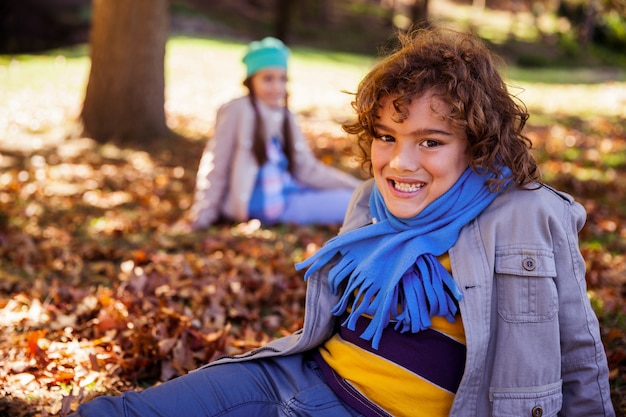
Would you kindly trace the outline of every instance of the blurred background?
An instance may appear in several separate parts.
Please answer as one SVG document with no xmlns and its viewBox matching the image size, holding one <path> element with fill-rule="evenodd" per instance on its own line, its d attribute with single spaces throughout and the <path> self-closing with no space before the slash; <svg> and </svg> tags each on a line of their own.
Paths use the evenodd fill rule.
<svg viewBox="0 0 626 417">
<path fill-rule="evenodd" d="M 622 0 L 355 0 L 171 0 L 167 7 L 172 16 L 172 30 L 251 39 L 271 34 L 289 43 L 353 52 L 375 53 L 380 45 L 385 42 L 392 30 L 408 28 L 413 23 L 422 23 L 430 19 L 473 28 L 488 38 L 498 33 L 506 35 L 506 39 L 492 39 L 499 44 L 507 42 L 510 46 L 526 42 L 542 42 L 559 48 L 561 53 L 535 57 L 529 50 L 508 49 L 512 53 L 519 52 L 522 64 L 546 64 L 553 60 L 577 57 L 583 59 L 611 62 L 610 52 L 618 54 L 623 60 L 626 47 L 626 3 Z M 6 54 L 33 52 L 87 42 L 91 21 L 92 0 L 24 0 L 3 2 L 0 6 L 0 53 Z M 496 12 L 484 20 L 484 10 Z M 455 6 L 468 6 L 455 11 Z"/>
<path fill-rule="evenodd" d="M 626 97 L 626 3 L 622 0 L 179 0 L 0 0 L 0 359 L 0 417 L 62 416 L 94 396 L 143 388 L 185 373 L 221 354 L 242 352 L 300 327 L 303 315 L 304 281 L 293 266 L 337 233 L 338 227 L 261 227 L 254 223 L 213 226 L 207 233 L 179 233 L 173 227 L 190 208 L 200 154 L 213 133 L 214 116 L 218 106 L 244 92 L 242 56 L 249 41 L 276 35 L 290 46 L 289 103 L 316 155 L 326 163 L 365 177 L 352 157 L 353 144 L 340 127 L 351 116 L 351 94 L 377 58 L 392 46 L 395 32 L 432 24 L 476 33 L 505 60 L 502 70 L 511 92 L 525 102 L 531 115 L 526 128 L 545 182 L 573 195 L 588 210 L 587 222 L 580 235 L 580 247 L 586 261 L 588 293 L 600 321 L 609 364 L 613 402 L 619 417 L 626 416 Z"/>
</svg>

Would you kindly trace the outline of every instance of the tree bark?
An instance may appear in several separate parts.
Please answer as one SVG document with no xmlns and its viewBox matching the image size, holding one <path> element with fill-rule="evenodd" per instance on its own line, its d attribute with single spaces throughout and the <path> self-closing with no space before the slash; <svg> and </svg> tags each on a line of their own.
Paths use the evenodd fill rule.
<svg viewBox="0 0 626 417">
<path fill-rule="evenodd" d="M 579 38 L 582 48 L 586 50 L 592 42 L 595 28 L 597 24 L 598 6 L 598 0 L 589 0 L 589 2 L 584 6 L 583 11 L 583 18 L 580 24 L 579 29 Z"/>
<path fill-rule="evenodd" d="M 411 6 L 411 19 L 413 23 L 414 27 L 429 27 L 430 25 L 428 10 L 429 0 L 414 0 Z"/>
<path fill-rule="evenodd" d="M 319 20 L 321 24 L 326 25 L 330 24 L 332 20 L 333 16 L 333 4 L 332 0 L 319 0 Z"/>
<path fill-rule="evenodd" d="M 300 5 L 299 14 L 299 20 L 309 25 L 318 25 L 324 28 L 328 27 L 332 22 L 334 14 L 333 11 L 333 5 L 332 0 L 299 0 L 298 4 Z"/>
<path fill-rule="evenodd" d="M 146 143 L 152 138 L 169 134 L 165 119 L 164 101 L 165 92 L 164 69 L 165 48 L 169 32 L 169 0 L 93 0 L 92 31 L 90 37 L 90 49 L 91 67 L 81 116 L 85 134 L 101 142 L 116 140 L 126 141 L 131 140 Z"/>
<path fill-rule="evenodd" d="M 290 25 L 292 14 L 292 9 L 297 0 L 276 0 L 276 23 L 275 36 L 286 44 L 289 44 L 290 32 L 291 28 Z"/>
</svg>

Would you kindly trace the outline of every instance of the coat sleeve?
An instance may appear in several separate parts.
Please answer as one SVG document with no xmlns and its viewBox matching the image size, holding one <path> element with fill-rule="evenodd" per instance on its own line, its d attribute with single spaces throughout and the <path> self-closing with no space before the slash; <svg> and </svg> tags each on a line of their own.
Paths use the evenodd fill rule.
<svg viewBox="0 0 626 417">
<path fill-rule="evenodd" d="M 557 273 L 557 283 L 559 298 L 559 314 L 561 346 L 561 360 L 563 387 L 563 407 L 559 416 L 615 416 L 611 402 L 606 354 L 600 337 L 599 324 L 588 297 L 585 278 L 585 263 L 579 249 L 578 233 L 584 225 L 586 214 L 583 207 L 568 196 L 558 193 L 564 198 L 563 223 L 566 238 L 562 244 L 567 246 L 556 252 L 562 254 L 561 259 L 556 259 Z"/>
<path fill-rule="evenodd" d="M 230 174 L 229 170 L 232 165 L 233 154 L 237 145 L 237 130 L 240 125 L 239 121 L 242 116 L 241 107 L 235 105 L 235 102 L 230 102 L 221 107 L 217 112 L 214 136 L 208 141 L 201 158 L 197 172 L 194 198 L 194 202 L 191 209 L 191 220 L 193 229 L 200 229 L 207 228 L 218 219 L 221 213 L 221 203 L 229 188 Z"/>
<path fill-rule="evenodd" d="M 369 207 L 369 200 L 374 184 L 374 180 L 370 178 L 357 187 L 352 196 L 345 215 L 344 221 L 339 232 L 340 234 L 357 228 L 370 223 L 372 220 Z"/>
<path fill-rule="evenodd" d="M 346 188 L 353 189 L 363 182 L 361 180 L 341 170 L 323 163 L 315 157 L 311 149 L 305 136 L 297 124 L 293 114 L 289 113 L 290 120 L 296 153 L 295 158 L 296 169 L 295 170 L 295 177 L 301 183 L 312 188 L 321 189 L 329 189 Z"/>
</svg>

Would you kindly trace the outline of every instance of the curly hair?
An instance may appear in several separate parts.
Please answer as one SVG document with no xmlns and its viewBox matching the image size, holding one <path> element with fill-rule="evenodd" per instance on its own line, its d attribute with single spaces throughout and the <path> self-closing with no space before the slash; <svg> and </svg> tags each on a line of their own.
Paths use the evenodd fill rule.
<svg viewBox="0 0 626 417">
<path fill-rule="evenodd" d="M 344 131 L 357 136 L 358 156 L 364 169 L 371 171 L 371 158 L 370 149 L 375 133 L 375 127 L 383 99 L 390 98 L 397 112 L 400 122 L 408 117 L 408 108 L 412 99 L 418 98 L 430 91 L 450 109 L 449 113 L 443 115 L 456 127 L 465 132 L 469 143 L 468 150 L 470 165 L 477 172 L 493 174 L 501 180 L 491 179 L 489 185 L 491 190 L 501 189 L 506 180 L 512 179 L 517 185 L 524 186 L 539 179 L 537 163 L 531 154 L 532 143 L 522 132 L 529 115 L 524 104 L 508 92 L 507 87 L 495 64 L 500 60 L 477 38 L 473 35 L 440 28 L 430 28 L 397 35 L 401 46 L 378 63 L 360 82 L 352 106 L 356 112 L 356 120 L 343 124 Z M 513 173 L 507 178 L 500 178 L 503 166 L 508 166 Z"/>
</svg>

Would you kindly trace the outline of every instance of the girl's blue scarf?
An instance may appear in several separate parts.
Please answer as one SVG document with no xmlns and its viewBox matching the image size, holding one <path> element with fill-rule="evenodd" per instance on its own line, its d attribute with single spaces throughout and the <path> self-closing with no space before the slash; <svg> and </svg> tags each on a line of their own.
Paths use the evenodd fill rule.
<svg viewBox="0 0 626 417">
<path fill-rule="evenodd" d="M 351 330 L 355 330 L 357 319 L 364 314 L 372 318 L 361 338 L 372 341 L 372 346 L 377 350 L 383 330 L 391 320 L 396 321 L 395 330 L 417 332 L 431 326 L 430 316 L 443 316 L 452 322 L 457 311 L 457 302 L 462 299 L 462 294 L 450 274 L 436 257 L 446 253 L 455 243 L 462 227 L 472 220 L 495 199 L 498 193 L 490 191 L 485 183 L 487 176 L 480 176 L 469 167 L 448 191 L 430 204 L 415 217 L 408 219 L 397 218 L 388 211 L 377 185 L 373 189 L 370 199 L 370 207 L 373 223 L 339 235 L 329 241 L 315 255 L 295 265 L 298 270 L 311 266 L 305 274 L 306 279 L 340 253 L 339 261 L 329 270 L 328 282 L 335 295 L 344 283 L 345 288 L 339 302 L 334 306 L 332 313 L 338 316 L 346 311 L 351 298 L 355 294 L 348 317 L 344 323 Z M 511 172 L 505 167 L 502 172 L 505 177 Z"/>
</svg>

